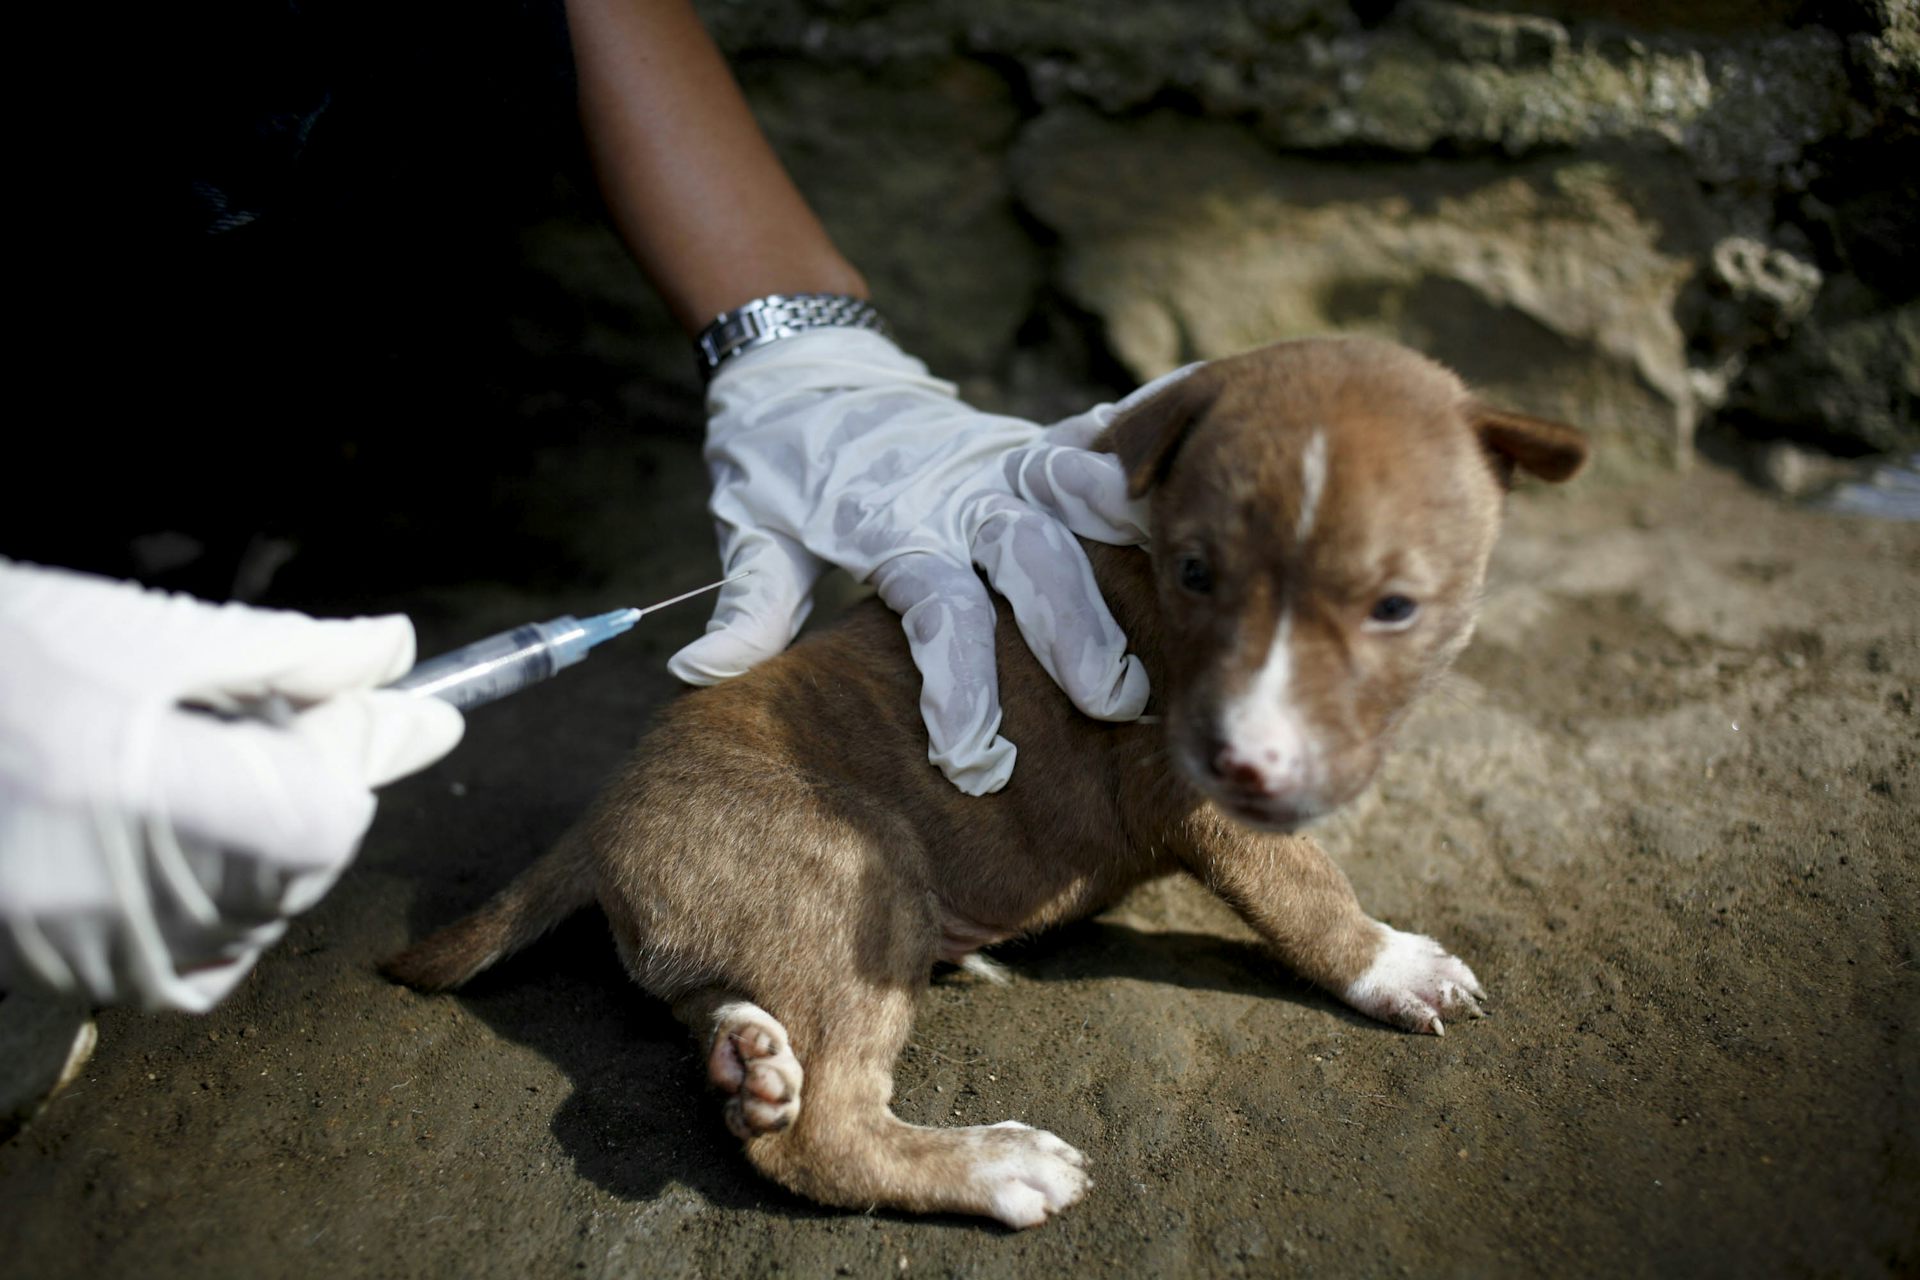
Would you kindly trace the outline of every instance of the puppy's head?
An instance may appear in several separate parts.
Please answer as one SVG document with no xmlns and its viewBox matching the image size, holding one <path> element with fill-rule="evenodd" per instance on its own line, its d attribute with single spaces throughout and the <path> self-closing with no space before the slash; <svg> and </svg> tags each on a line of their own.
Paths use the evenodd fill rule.
<svg viewBox="0 0 1920 1280">
<path fill-rule="evenodd" d="M 1157 690 L 1179 767 L 1227 812 L 1252 825 L 1289 830 L 1351 799 L 1373 777 L 1392 731 L 1416 695 L 1443 672 L 1469 639 L 1505 490 L 1516 468 L 1557 483 L 1572 476 L 1586 460 L 1586 441 L 1572 428 L 1486 407 L 1443 367 L 1397 345 L 1364 338 L 1289 342 L 1207 365 L 1114 421 L 1106 443 L 1126 464 L 1135 496 L 1150 495 L 1154 565 L 1166 643 L 1165 687 Z"/>
</svg>

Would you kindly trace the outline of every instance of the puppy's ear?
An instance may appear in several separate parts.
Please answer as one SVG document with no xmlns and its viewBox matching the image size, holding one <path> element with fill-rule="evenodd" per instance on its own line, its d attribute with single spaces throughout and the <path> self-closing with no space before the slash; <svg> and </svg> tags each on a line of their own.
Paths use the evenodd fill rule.
<svg viewBox="0 0 1920 1280">
<path fill-rule="evenodd" d="M 1590 452 L 1587 439 L 1580 430 L 1560 423 L 1500 409 L 1473 400 L 1468 406 L 1468 416 L 1489 454 L 1503 483 L 1510 485 L 1515 467 L 1549 482 L 1560 483 L 1572 478 L 1584 465 Z"/>
<path fill-rule="evenodd" d="M 1192 426 L 1208 411 L 1218 394 L 1218 381 L 1210 369 L 1200 368 L 1125 411 L 1110 424 L 1100 445 L 1119 457 L 1127 473 L 1129 497 L 1138 498 L 1164 478 Z"/>
</svg>

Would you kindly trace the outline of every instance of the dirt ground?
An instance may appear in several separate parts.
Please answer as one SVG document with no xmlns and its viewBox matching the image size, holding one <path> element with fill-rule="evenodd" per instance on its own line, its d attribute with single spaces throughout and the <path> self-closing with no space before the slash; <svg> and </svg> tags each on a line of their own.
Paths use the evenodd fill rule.
<svg viewBox="0 0 1920 1280">
<path fill-rule="evenodd" d="M 822 1211 L 756 1178 L 725 1131 L 688 1041 L 665 1010 L 625 983 L 597 918 L 583 918 L 461 997 L 421 997 L 377 976 L 375 959 L 483 898 L 564 826 L 672 691 L 662 659 L 701 627 L 698 608 L 662 616 L 576 672 L 472 717 L 467 744 L 433 770 L 389 789 L 358 865 L 223 1008 L 204 1018 L 102 1013 L 99 1048 L 79 1080 L 0 1154 L 0 1265 L 10 1276 L 461 1276 L 1568 1275 L 1915 1275 L 1920 1259 L 1920 721 L 1920 528 L 1798 512 L 1706 467 L 1626 493 L 1596 488 L 1516 499 L 1481 634 L 1444 691 L 1425 704 L 1372 791 L 1322 832 L 1377 915 L 1444 939 L 1494 993 L 1494 1015 L 1436 1039 L 1402 1034 L 1350 1014 L 1261 957 L 1245 928 L 1193 883 L 1163 881 L 1098 919 L 1001 953 L 1016 975 L 1003 989 L 955 973 L 932 983 L 898 1077 L 898 1112 L 917 1123 L 1020 1120 L 1052 1129 L 1088 1153 L 1096 1186 L 1050 1226 L 1018 1234 L 975 1220 Z M 668 438 L 619 461 L 642 547 L 567 604 L 577 612 L 658 598 L 701 581 L 712 564 L 693 445 Z M 430 650 L 555 610 L 550 598 L 475 585 L 408 600 Z M 602 500 L 583 478 L 579 510 Z"/>
</svg>

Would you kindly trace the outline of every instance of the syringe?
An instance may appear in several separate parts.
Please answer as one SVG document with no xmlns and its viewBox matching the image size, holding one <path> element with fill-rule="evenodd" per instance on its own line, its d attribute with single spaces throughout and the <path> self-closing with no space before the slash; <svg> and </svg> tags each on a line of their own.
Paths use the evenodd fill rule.
<svg viewBox="0 0 1920 1280">
<path fill-rule="evenodd" d="M 715 589 L 742 576 L 744 572 L 647 607 L 622 609 L 581 619 L 566 614 L 546 622 L 531 623 L 496 634 L 417 664 L 411 671 L 386 687 L 441 699 L 464 711 L 497 700 L 582 661 L 591 648 L 631 629 L 644 615 Z"/>
</svg>

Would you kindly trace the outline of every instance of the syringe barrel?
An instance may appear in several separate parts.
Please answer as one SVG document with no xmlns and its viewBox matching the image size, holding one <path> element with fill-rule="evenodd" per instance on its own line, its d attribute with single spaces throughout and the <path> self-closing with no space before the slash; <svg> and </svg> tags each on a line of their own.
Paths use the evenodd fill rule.
<svg viewBox="0 0 1920 1280">
<path fill-rule="evenodd" d="M 548 677 L 583 656 L 581 626 L 575 618 L 566 616 L 544 623 L 531 623 L 493 635 L 421 663 L 387 687 L 445 701 L 464 711 L 496 700 Z"/>
</svg>

